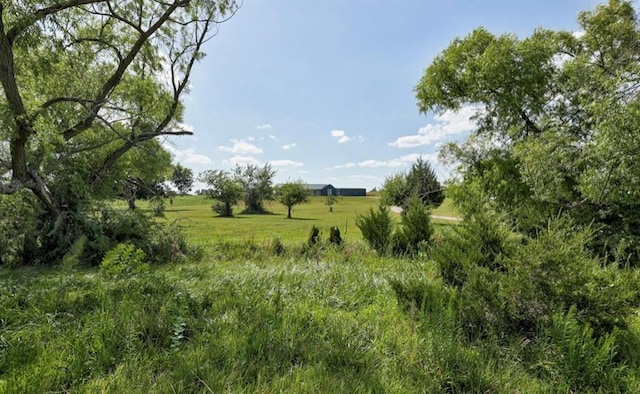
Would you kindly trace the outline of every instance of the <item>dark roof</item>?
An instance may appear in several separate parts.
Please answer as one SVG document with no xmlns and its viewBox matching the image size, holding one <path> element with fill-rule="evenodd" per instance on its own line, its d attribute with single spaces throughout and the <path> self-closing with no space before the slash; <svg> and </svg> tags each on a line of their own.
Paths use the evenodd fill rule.
<svg viewBox="0 0 640 394">
<path fill-rule="evenodd" d="M 330 187 L 335 188 L 330 184 L 306 184 L 306 188 L 312 190 L 317 190 L 324 189 L 325 187 L 332 186 Z"/>
</svg>

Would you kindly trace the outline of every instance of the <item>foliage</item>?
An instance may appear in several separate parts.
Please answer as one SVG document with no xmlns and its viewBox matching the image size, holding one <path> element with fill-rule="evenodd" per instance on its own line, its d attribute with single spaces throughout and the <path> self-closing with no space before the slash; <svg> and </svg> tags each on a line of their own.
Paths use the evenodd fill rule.
<svg viewBox="0 0 640 394">
<path fill-rule="evenodd" d="M 317 245 L 320 241 L 320 229 L 314 225 L 311 229 L 308 237 L 307 244 L 308 246 L 312 246 Z"/>
<path fill-rule="evenodd" d="M 305 184 L 301 179 L 293 182 L 288 182 L 278 186 L 275 190 L 275 199 L 287 207 L 287 218 L 291 218 L 291 210 L 293 206 L 309 202 L 309 192 Z"/>
<path fill-rule="evenodd" d="M 172 182 L 178 190 L 181 195 L 185 195 L 192 189 L 194 181 L 193 171 L 190 168 L 184 167 L 179 163 L 174 166 L 171 178 Z"/>
<path fill-rule="evenodd" d="M 570 216 L 582 228 L 593 224 L 596 232 L 589 248 L 612 263 L 637 265 L 640 260 L 640 209 L 637 182 L 640 172 L 638 160 L 636 125 L 640 118 L 640 100 L 638 80 L 640 69 L 636 60 L 640 46 L 636 45 L 640 30 L 637 16 L 631 1 L 611 0 L 591 11 L 581 12 L 578 18 L 580 34 L 539 29 L 523 40 L 509 34 L 496 36 L 480 27 L 462 39 L 458 38 L 430 64 L 415 89 L 420 111 L 452 111 L 475 108 L 476 132 L 464 142 L 449 144 L 441 153 L 446 160 L 459 165 L 461 197 L 475 188 L 515 225 L 517 230 L 533 234 L 545 227 L 549 218 L 560 213 Z"/>
<path fill-rule="evenodd" d="M 329 212 L 333 212 L 333 206 L 338 202 L 337 198 L 333 195 L 327 195 L 325 201 L 325 206 L 326 204 L 329 208 Z"/>
<path fill-rule="evenodd" d="M 341 235 L 339 228 L 336 226 L 331 226 L 330 229 L 329 235 L 329 239 L 328 239 L 331 244 L 340 245 L 341 245 L 343 241 Z"/>
<path fill-rule="evenodd" d="M 233 13 L 237 7 L 234 1 L 123 1 L 117 3 L 98 1 L 79 2 L 69 1 L 52 4 L 31 1 L 3 3 L 0 9 L 0 61 L 2 92 L 0 100 L 0 140 L 5 142 L 0 148 L 0 194 L 13 194 L 26 191 L 32 194 L 38 207 L 28 221 L 43 221 L 42 226 L 54 231 L 40 234 L 51 239 L 39 242 L 68 250 L 77 238 L 56 233 L 62 229 L 80 228 L 93 221 L 92 211 L 87 208 L 97 200 L 113 198 L 123 193 L 131 199 L 135 194 L 136 183 L 153 184 L 166 178 L 170 156 L 157 137 L 191 134 L 181 123 L 183 113 L 182 96 L 188 88 L 190 75 L 195 62 L 203 57 L 202 45 L 216 33 L 219 23 Z M 100 242 L 91 232 L 87 235 L 89 244 Z M 63 244 L 52 243 L 53 239 L 70 241 Z M 53 225 L 64 222 L 65 226 Z"/>
<path fill-rule="evenodd" d="M 385 204 L 398 206 L 403 208 L 407 208 L 414 197 L 419 199 L 425 206 L 429 206 L 435 208 L 442 204 L 445 198 L 443 189 L 435 173 L 430 164 L 420 156 L 412 166 L 408 173 L 400 173 L 392 175 L 386 178 L 383 187 L 382 199 Z"/>
<path fill-rule="evenodd" d="M 482 217 L 476 216 L 473 221 L 465 221 L 456 227 L 453 235 L 435 247 L 433 256 L 440 269 L 444 282 L 458 289 L 461 300 L 459 310 L 461 323 L 468 337 L 475 338 L 495 335 L 502 338 L 517 335 L 535 336 L 543 329 L 548 328 L 554 313 L 559 311 L 566 313 L 570 308 L 575 307 L 575 316 L 580 322 L 593 328 L 595 335 L 601 336 L 611 332 L 615 328 L 625 328 L 629 317 L 638 304 L 638 287 L 635 283 L 637 274 L 633 272 L 620 272 L 617 267 L 604 266 L 585 249 L 592 235 L 586 230 L 578 230 L 568 219 L 552 219 L 546 228 L 534 236 L 528 236 L 509 231 L 491 213 Z"/>
<path fill-rule="evenodd" d="M 257 165 L 247 164 L 244 168 L 237 164 L 234 173 L 234 179 L 241 184 L 244 190 L 244 198 L 245 208 L 243 213 L 254 214 L 258 214 L 265 213 L 264 201 L 273 200 L 274 196 L 274 189 L 272 183 L 276 172 L 268 162 L 262 168 Z"/>
<path fill-rule="evenodd" d="M 165 203 L 163 198 L 161 197 L 155 197 L 150 200 L 149 206 L 154 217 L 164 217 L 165 207 Z"/>
<path fill-rule="evenodd" d="M 401 214 L 401 222 L 394 234 L 393 249 L 396 254 L 414 255 L 426 248 L 430 241 L 433 233 L 433 229 L 431 224 L 430 211 L 416 195 L 410 200 L 406 209 Z"/>
<path fill-rule="evenodd" d="M 107 253 L 100 264 L 100 271 L 103 275 L 110 276 L 120 276 L 138 274 L 147 270 L 148 266 L 145 261 L 146 257 L 145 253 L 140 249 L 129 243 L 121 243 L 109 251 Z"/>
<path fill-rule="evenodd" d="M 242 186 L 237 180 L 233 178 L 231 174 L 222 170 L 209 170 L 200 174 L 199 180 L 208 185 L 207 196 L 217 202 L 211 208 L 221 216 L 228 217 L 233 216 L 233 206 L 237 204 L 239 200 L 243 198 L 244 192 Z"/>
<path fill-rule="evenodd" d="M 367 244 L 380 255 L 384 255 L 390 251 L 394 225 L 387 207 L 380 203 L 376 209 L 372 208 L 365 214 L 358 215 L 356 218 L 356 225 L 360 230 Z"/>
</svg>

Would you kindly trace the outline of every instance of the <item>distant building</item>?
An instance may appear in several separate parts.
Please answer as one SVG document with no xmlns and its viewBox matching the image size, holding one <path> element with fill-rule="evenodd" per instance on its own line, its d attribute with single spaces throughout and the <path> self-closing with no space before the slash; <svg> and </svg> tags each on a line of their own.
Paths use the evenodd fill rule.
<svg viewBox="0 0 640 394">
<path fill-rule="evenodd" d="M 309 191 L 309 194 L 315 196 L 332 196 L 330 195 L 338 196 L 338 190 L 333 185 L 329 184 L 307 184 L 306 186 Z"/>
<path fill-rule="evenodd" d="M 317 196 L 366 196 L 366 189 L 362 188 L 336 188 L 330 184 L 308 184 L 306 185 L 310 195 Z"/>
</svg>

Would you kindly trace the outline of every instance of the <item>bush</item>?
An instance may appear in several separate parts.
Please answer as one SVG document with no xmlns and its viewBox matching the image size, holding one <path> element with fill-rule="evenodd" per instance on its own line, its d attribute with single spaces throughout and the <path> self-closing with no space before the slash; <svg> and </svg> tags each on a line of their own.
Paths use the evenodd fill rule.
<svg viewBox="0 0 640 394">
<path fill-rule="evenodd" d="M 107 253 L 102 261 L 100 265 L 100 272 L 105 275 L 112 276 L 116 276 L 136 274 L 146 271 L 149 268 L 145 261 L 146 260 L 146 256 L 144 252 L 130 243 L 121 243 Z"/>
<path fill-rule="evenodd" d="M 276 237 L 272 241 L 270 245 L 270 250 L 271 248 L 272 253 L 278 256 L 284 255 L 286 251 L 286 249 L 280 238 Z"/>
<path fill-rule="evenodd" d="M 336 245 L 341 245 L 343 240 L 342 240 L 340 231 L 338 227 L 336 226 L 337 227 L 332 226 L 331 228 L 330 226 L 329 242 Z"/>
<path fill-rule="evenodd" d="M 401 217 L 401 225 L 394 235 L 393 249 L 395 255 L 414 255 L 422 249 L 427 248 L 434 230 L 431 225 L 430 210 L 417 197 L 413 197 L 410 201 L 406 210 L 403 211 Z"/>
<path fill-rule="evenodd" d="M 574 306 L 577 320 L 592 327 L 595 336 L 604 336 L 615 328 L 626 328 L 626 320 L 638 304 L 637 273 L 619 271 L 617 267 L 604 265 L 587 250 L 591 232 L 576 229 L 570 220 L 554 219 L 549 222 L 548 227 L 534 236 L 528 236 L 508 231 L 492 214 L 484 214 L 465 222 L 455 231 L 454 235 L 435 248 L 433 255 L 445 283 L 459 289 L 459 318 L 469 339 L 490 335 L 504 338 L 514 335 L 534 336 L 551 324 L 553 314 L 559 311 L 566 313 Z"/>
<path fill-rule="evenodd" d="M 380 204 L 377 209 L 371 208 L 367 214 L 359 215 L 356 218 L 356 225 L 360 230 L 367 244 L 380 255 L 386 254 L 390 249 L 393 232 L 393 221 L 386 206 Z"/>
<path fill-rule="evenodd" d="M 308 246 L 313 246 L 319 243 L 320 241 L 320 229 L 314 225 L 311 230 L 308 237 L 308 241 L 307 242 Z"/>
<path fill-rule="evenodd" d="M 149 203 L 149 207 L 154 217 L 164 217 L 165 207 L 165 203 L 163 198 L 158 196 L 154 196 L 156 197 L 151 198 Z"/>
</svg>

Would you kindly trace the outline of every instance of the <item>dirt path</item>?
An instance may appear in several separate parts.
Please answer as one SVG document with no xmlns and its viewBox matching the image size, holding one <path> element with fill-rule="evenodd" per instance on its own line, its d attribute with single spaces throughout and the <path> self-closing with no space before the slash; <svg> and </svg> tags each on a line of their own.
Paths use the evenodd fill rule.
<svg viewBox="0 0 640 394">
<path fill-rule="evenodd" d="M 446 220 L 455 221 L 459 221 L 462 219 L 461 218 L 449 216 L 435 215 L 431 215 L 431 218 L 434 219 Z M 401 213 L 403 209 L 401 207 L 395 206 L 391 206 L 390 209 L 393 212 L 397 213 Z"/>
</svg>

